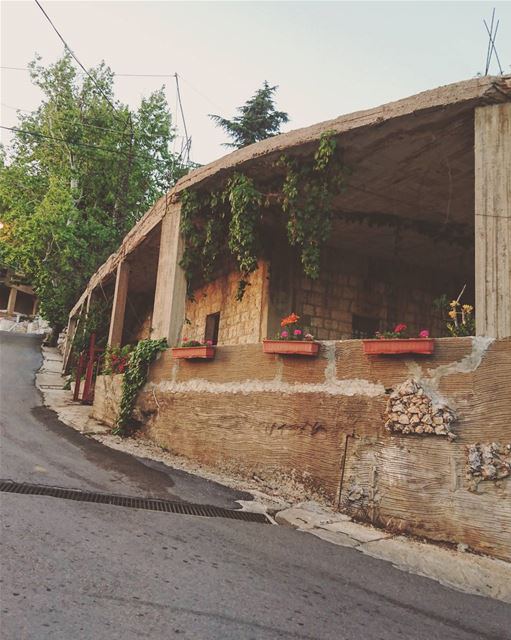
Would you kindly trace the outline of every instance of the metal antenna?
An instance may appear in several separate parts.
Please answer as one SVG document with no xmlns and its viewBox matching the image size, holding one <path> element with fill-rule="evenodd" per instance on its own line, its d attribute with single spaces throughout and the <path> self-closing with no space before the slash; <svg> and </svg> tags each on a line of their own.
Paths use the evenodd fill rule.
<svg viewBox="0 0 511 640">
<path fill-rule="evenodd" d="M 495 42 L 499 26 L 500 20 L 497 20 L 494 31 L 495 9 L 493 7 L 491 23 L 489 28 L 486 20 L 483 20 L 485 27 L 489 37 L 486 60 L 485 73 L 484 75 L 488 75 L 489 70 L 493 54 L 494 54 L 499 68 L 500 75 L 503 75 L 503 71 L 498 54 L 496 49 Z"/>
</svg>

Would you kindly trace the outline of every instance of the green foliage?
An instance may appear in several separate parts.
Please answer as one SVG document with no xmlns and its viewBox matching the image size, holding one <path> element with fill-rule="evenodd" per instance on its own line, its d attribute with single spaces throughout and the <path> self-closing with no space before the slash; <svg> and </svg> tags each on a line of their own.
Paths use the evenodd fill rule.
<svg viewBox="0 0 511 640">
<path fill-rule="evenodd" d="M 122 394 L 119 411 L 119 415 L 117 419 L 116 425 L 112 433 L 115 435 L 127 436 L 129 431 L 132 414 L 138 393 L 146 382 L 149 366 L 159 352 L 165 351 L 168 347 L 166 339 L 153 340 L 148 339 L 141 341 L 134 347 L 129 356 L 127 365 L 122 382 Z"/>
<path fill-rule="evenodd" d="M 278 86 L 270 86 L 266 80 L 262 86 L 245 104 L 237 109 L 239 113 L 230 120 L 217 115 L 210 114 L 210 116 L 229 136 L 234 141 L 223 145 L 228 147 L 240 148 L 275 135 L 279 133 L 281 125 L 289 121 L 288 113 L 275 110 L 274 94 Z"/>
<path fill-rule="evenodd" d="M 247 276 L 256 269 L 262 245 L 261 232 L 263 207 L 267 206 L 268 198 L 255 184 L 252 179 L 241 173 L 235 173 L 226 183 L 223 191 L 210 193 L 193 191 L 185 191 L 182 196 L 181 230 L 185 243 L 181 265 L 185 272 L 190 292 L 199 281 L 209 281 L 223 260 L 229 257 L 235 261 L 241 274 L 236 300 L 241 300 L 248 284 Z M 348 171 L 342 163 L 332 131 L 322 135 L 317 149 L 312 159 L 293 160 L 285 156 L 281 157 L 277 164 L 285 173 L 280 185 L 280 191 L 275 194 L 285 216 L 288 240 L 291 246 L 298 246 L 301 250 L 301 261 L 306 275 L 315 279 L 319 275 L 321 248 L 330 235 L 333 215 L 333 199 L 344 187 Z"/>
<path fill-rule="evenodd" d="M 0 262 L 27 276 L 41 300 L 41 313 L 56 327 L 65 324 L 69 310 L 92 273 L 117 247 L 122 238 L 157 198 L 186 171 L 170 151 L 174 133 L 163 89 L 142 100 L 140 107 L 135 111 L 115 100 L 113 93 L 114 74 L 103 63 L 90 72 L 116 107 L 114 111 L 89 78 L 80 80 L 67 54 L 53 65 L 43 68 L 37 59 L 30 65 L 32 81 L 42 91 L 44 98 L 36 112 L 25 115 L 18 114 L 20 132 L 16 133 L 8 151 L 2 150 L 0 160 L 0 218 L 4 224 L 0 237 Z"/>
<path fill-rule="evenodd" d="M 111 313 L 111 302 L 107 300 L 94 300 L 90 303 L 88 311 L 83 310 L 77 328 L 73 341 L 73 352 L 76 356 L 89 347 L 90 338 L 93 333 L 96 334 L 96 346 L 100 347 L 106 345 L 108 335 Z"/>
<path fill-rule="evenodd" d="M 262 194 L 256 189 L 252 180 L 243 174 L 236 173 L 228 182 L 226 191 L 230 207 L 231 216 L 229 226 L 228 246 L 237 263 L 242 276 L 246 276 L 257 269 L 260 244 L 259 232 L 261 217 Z"/>
<path fill-rule="evenodd" d="M 344 187 L 348 172 L 336 154 L 337 144 L 332 132 L 326 132 L 321 136 L 318 148 L 312 160 L 294 160 L 282 155 L 277 165 L 286 169 L 286 175 L 282 187 L 282 208 L 287 217 L 287 231 L 289 243 L 301 249 L 301 259 L 305 275 L 316 280 L 319 276 L 321 247 L 329 237 L 332 228 L 333 208 L 333 199 Z"/>
<path fill-rule="evenodd" d="M 187 279 L 189 294 L 194 283 L 203 280 L 207 282 L 211 280 L 221 257 L 225 246 L 225 239 L 228 233 L 227 209 L 225 205 L 226 197 L 220 192 L 214 192 L 206 194 L 187 190 L 182 194 L 181 199 L 182 204 L 180 229 L 185 241 L 185 248 L 180 264 L 184 271 Z"/>
</svg>

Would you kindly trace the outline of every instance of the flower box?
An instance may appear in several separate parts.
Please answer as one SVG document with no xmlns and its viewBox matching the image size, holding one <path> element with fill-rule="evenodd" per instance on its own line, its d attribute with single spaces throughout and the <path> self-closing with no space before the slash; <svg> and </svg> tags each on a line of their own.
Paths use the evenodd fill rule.
<svg viewBox="0 0 511 640">
<path fill-rule="evenodd" d="M 433 353 L 434 345 L 434 340 L 430 338 L 420 338 L 398 339 L 394 338 L 386 339 L 368 339 L 362 340 L 365 354 L 372 355 L 418 354 L 429 354 Z"/>
<path fill-rule="evenodd" d="M 204 346 L 182 347 L 176 347 L 172 348 L 172 354 L 173 358 L 178 359 L 213 359 L 215 356 L 215 347 L 208 345 L 202 345 Z"/>
<path fill-rule="evenodd" d="M 271 354 L 291 355 L 312 356 L 317 356 L 319 349 L 319 343 L 311 340 L 275 340 L 265 339 L 263 342 L 263 352 Z"/>
</svg>

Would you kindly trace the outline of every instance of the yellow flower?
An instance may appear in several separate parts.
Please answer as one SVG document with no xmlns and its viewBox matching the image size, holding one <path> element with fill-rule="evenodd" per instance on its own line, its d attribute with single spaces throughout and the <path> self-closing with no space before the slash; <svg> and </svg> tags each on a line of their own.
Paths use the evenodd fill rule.
<svg viewBox="0 0 511 640">
<path fill-rule="evenodd" d="M 452 309 L 448 314 L 450 318 L 455 319 L 456 319 L 457 315 L 457 313 L 455 309 Z"/>
<path fill-rule="evenodd" d="M 451 301 L 449 306 L 454 309 L 455 308 L 459 305 L 459 302 L 456 300 L 452 300 L 454 301 Z"/>
<path fill-rule="evenodd" d="M 473 306 L 468 304 L 466 304 L 462 306 L 462 309 L 465 313 L 470 314 L 473 310 Z"/>
</svg>

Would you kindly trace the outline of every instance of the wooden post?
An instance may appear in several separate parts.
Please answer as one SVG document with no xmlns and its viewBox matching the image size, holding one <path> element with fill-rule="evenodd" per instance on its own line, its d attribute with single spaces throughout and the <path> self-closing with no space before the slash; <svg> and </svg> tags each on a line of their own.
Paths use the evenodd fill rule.
<svg viewBox="0 0 511 640">
<path fill-rule="evenodd" d="M 109 331 L 108 344 L 112 346 L 116 346 L 121 344 L 124 324 L 125 312 L 129 280 L 129 265 L 125 260 L 118 264 L 112 311 Z"/>
<path fill-rule="evenodd" d="M 171 346 L 176 345 L 179 339 L 185 315 L 186 287 L 186 281 L 184 273 L 179 264 L 183 251 L 183 245 L 180 233 L 180 215 L 181 205 L 177 203 L 170 206 L 161 223 L 161 235 L 158 268 L 153 315 L 153 338 L 166 338 Z"/>
<path fill-rule="evenodd" d="M 511 103 L 506 103 L 475 108 L 475 276 L 476 334 L 498 338 L 511 337 Z"/>
<path fill-rule="evenodd" d="M 7 309 L 7 316 L 14 315 L 17 295 L 17 291 L 18 290 L 13 287 L 11 287 L 9 294 Z"/>
<path fill-rule="evenodd" d="M 77 324 L 77 316 L 69 317 L 66 335 L 64 350 L 63 362 L 63 366 L 62 370 L 64 374 L 67 373 L 68 364 L 75 335 Z"/>
</svg>

